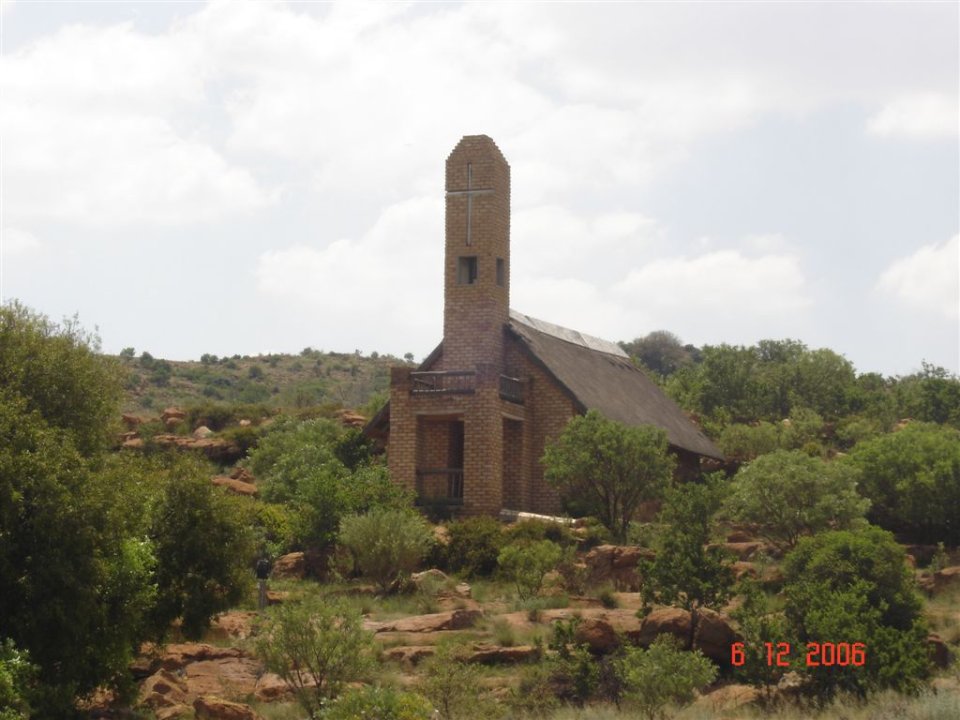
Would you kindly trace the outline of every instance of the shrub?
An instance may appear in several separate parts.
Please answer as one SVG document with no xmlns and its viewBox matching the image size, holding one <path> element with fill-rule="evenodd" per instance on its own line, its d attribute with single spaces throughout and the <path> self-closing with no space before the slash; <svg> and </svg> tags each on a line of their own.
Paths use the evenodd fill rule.
<svg viewBox="0 0 960 720">
<path fill-rule="evenodd" d="M 27 720 L 30 716 L 30 709 L 27 698 L 30 689 L 35 679 L 37 668 L 29 663 L 29 658 L 26 652 L 18 651 L 12 642 L 8 639 L 0 642 L 0 720 Z"/>
<path fill-rule="evenodd" d="M 520 544 L 543 540 L 548 540 L 563 545 L 570 545 L 575 541 L 570 528 L 559 523 L 533 519 L 522 520 L 507 526 L 504 532 L 506 544 Z"/>
<path fill-rule="evenodd" d="M 340 542 L 350 550 L 361 573 L 376 582 L 382 591 L 386 592 L 414 570 L 427 552 L 432 541 L 432 531 L 421 517 L 409 511 L 385 508 L 376 508 L 363 515 L 351 515 L 344 518 L 340 526 Z"/>
<path fill-rule="evenodd" d="M 590 514 L 595 515 L 620 542 L 625 538 L 630 521 L 643 501 L 657 497 L 672 475 L 674 461 L 667 451 L 666 431 L 650 425 L 631 427 L 606 419 L 598 411 L 590 410 L 585 415 L 572 418 L 556 440 L 547 447 L 542 460 L 545 470 L 545 478 L 564 495 L 577 497 L 587 503 Z"/>
<path fill-rule="evenodd" d="M 461 648 L 450 644 L 440 644 L 434 655 L 426 664 L 420 685 L 420 689 L 434 704 L 441 720 L 454 720 L 472 718 L 480 701 L 478 684 L 479 672 L 477 667 L 465 663 Z"/>
<path fill-rule="evenodd" d="M 669 703 L 680 705 L 687 704 L 693 700 L 695 691 L 711 683 L 716 678 L 717 668 L 698 651 L 688 652 L 679 649 L 674 638 L 668 635 L 659 635 L 648 649 L 628 647 L 616 665 L 622 682 L 625 702 L 635 708 L 642 716 L 651 720 L 664 716 L 665 709 Z"/>
<path fill-rule="evenodd" d="M 316 719 L 326 701 L 338 696 L 345 683 L 362 678 L 372 667 L 374 650 L 372 634 L 362 629 L 362 616 L 340 600 L 311 598 L 298 603 L 286 603 L 271 609 L 259 630 L 256 649 L 267 669 L 279 675 L 286 683 L 309 716 Z"/>
<path fill-rule="evenodd" d="M 860 493 L 872 501 L 868 519 L 886 529 L 909 535 L 914 541 L 928 543 L 943 541 L 949 545 L 960 543 L 960 524 L 957 520 L 957 509 L 960 505 L 960 432 L 952 428 L 923 423 L 912 423 L 901 430 L 859 443 L 843 461 L 857 467 L 862 475 Z"/>
<path fill-rule="evenodd" d="M 350 690 L 328 706 L 323 714 L 324 720 L 355 720 L 366 718 L 378 720 L 430 720 L 434 717 L 432 704 L 421 695 L 388 687 L 374 687 L 366 686 L 360 689 Z"/>
<path fill-rule="evenodd" d="M 864 643 L 868 660 L 864 666 L 824 666 L 803 668 L 810 678 L 809 690 L 822 697 L 828 697 L 839 691 L 848 691 L 863 696 L 873 690 L 888 688 L 904 691 L 914 691 L 929 671 L 926 644 L 926 627 L 921 616 L 922 603 L 917 595 L 914 578 L 905 561 L 905 553 L 888 532 L 874 526 L 864 530 L 828 532 L 802 540 L 784 562 L 785 613 L 791 632 L 801 644 L 809 642 Z"/>
<path fill-rule="evenodd" d="M 498 557 L 498 564 L 503 575 L 514 583 L 521 600 L 539 594 L 546 574 L 555 568 L 563 557 L 563 550 L 559 545 L 548 540 L 543 540 L 526 545 L 508 545 L 501 550 Z"/>
<path fill-rule="evenodd" d="M 501 524 L 495 519 L 487 517 L 476 517 L 450 523 L 447 527 L 449 538 L 447 549 L 447 564 L 451 570 L 473 577 L 489 576 L 496 570 L 499 553 L 505 542 Z"/>
<path fill-rule="evenodd" d="M 857 494 L 858 471 L 848 465 L 826 462 L 798 450 L 786 451 L 781 450 L 758 458 L 738 471 L 732 483 L 732 491 L 725 504 L 726 511 L 733 520 L 753 526 L 760 535 L 781 549 L 793 548 L 800 537 L 829 529 L 847 529 L 862 519 L 869 503 Z"/>
<path fill-rule="evenodd" d="M 748 461 L 776 450 L 779 446 L 779 435 L 777 427 L 769 422 L 760 422 L 756 425 L 732 424 L 725 427 L 720 435 L 718 443 L 725 456 L 738 461 Z"/>
</svg>

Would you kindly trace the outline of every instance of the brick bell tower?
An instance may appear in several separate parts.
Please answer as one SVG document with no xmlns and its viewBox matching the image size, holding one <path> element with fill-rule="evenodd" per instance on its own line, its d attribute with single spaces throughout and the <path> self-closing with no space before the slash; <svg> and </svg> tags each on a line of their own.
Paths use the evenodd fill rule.
<svg viewBox="0 0 960 720">
<path fill-rule="evenodd" d="M 510 167 L 494 141 L 486 135 L 464 136 L 446 159 L 446 195 L 443 365 L 445 369 L 474 369 L 500 372 L 503 364 L 504 327 L 509 318 L 510 237 Z"/>
</svg>

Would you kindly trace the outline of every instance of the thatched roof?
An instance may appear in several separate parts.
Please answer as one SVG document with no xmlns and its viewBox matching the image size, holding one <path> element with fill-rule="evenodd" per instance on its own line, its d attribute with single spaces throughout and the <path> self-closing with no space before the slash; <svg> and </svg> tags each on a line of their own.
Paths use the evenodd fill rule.
<svg viewBox="0 0 960 720">
<path fill-rule="evenodd" d="M 677 404 L 663 393 L 657 385 L 635 366 L 623 350 L 617 345 L 511 311 L 509 331 L 538 363 L 566 390 L 581 410 L 596 409 L 608 418 L 628 425 L 651 424 L 665 429 L 670 445 L 704 456 L 723 459 L 723 454 L 687 417 Z"/>
</svg>

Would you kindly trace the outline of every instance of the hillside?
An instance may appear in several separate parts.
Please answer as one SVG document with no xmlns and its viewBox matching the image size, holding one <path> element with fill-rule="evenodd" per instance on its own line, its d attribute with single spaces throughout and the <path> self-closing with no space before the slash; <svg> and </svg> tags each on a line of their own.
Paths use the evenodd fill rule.
<svg viewBox="0 0 960 720">
<path fill-rule="evenodd" d="M 146 416 L 155 415 L 166 406 L 186 407 L 213 402 L 232 404 L 262 404 L 268 407 L 294 409 L 320 405 L 333 405 L 356 408 L 366 405 L 375 396 L 389 389 L 389 367 L 409 362 L 389 355 L 326 352 L 306 348 L 298 355 L 279 354 L 223 357 L 204 355 L 200 361 L 168 361 L 143 353 L 137 358 L 130 349 L 120 354 L 120 361 L 127 373 L 122 411 L 127 414 Z"/>
</svg>

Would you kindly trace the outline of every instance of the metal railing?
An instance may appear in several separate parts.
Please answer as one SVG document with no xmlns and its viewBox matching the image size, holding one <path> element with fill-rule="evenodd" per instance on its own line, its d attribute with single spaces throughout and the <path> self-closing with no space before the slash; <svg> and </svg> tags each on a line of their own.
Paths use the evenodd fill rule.
<svg viewBox="0 0 960 720">
<path fill-rule="evenodd" d="M 521 379 L 504 375 L 500 375 L 499 382 L 499 393 L 501 398 L 519 404 L 523 404 L 524 400 L 523 389 L 523 382 Z"/>
<path fill-rule="evenodd" d="M 416 471 L 416 489 L 419 502 L 444 502 L 448 504 L 463 504 L 463 468 L 427 468 Z M 427 490 L 428 478 L 436 476 L 446 476 L 446 495 Z"/>
<path fill-rule="evenodd" d="M 474 393 L 476 384 L 476 372 L 468 370 L 460 371 L 431 371 L 411 372 L 411 394 L 443 394 Z"/>
</svg>

